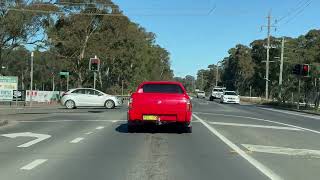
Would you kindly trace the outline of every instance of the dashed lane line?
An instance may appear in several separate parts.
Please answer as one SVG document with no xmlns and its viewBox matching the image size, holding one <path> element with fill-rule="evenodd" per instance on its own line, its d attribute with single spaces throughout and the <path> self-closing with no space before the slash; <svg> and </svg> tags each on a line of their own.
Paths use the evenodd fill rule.
<svg viewBox="0 0 320 180">
<path fill-rule="evenodd" d="M 213 127 L 196 115 L 194 113 L 193 116 L 197 119 L 210 131 L 215 135 L 222 141 L 227 145 L 241 156 L 256 168 L 266 176 L 271 179 L 274 180 L 281 180 L 282 178 L 276 174 L 271 170 L 249 155 L 236 145 L 235 144 L 220 133 Z"/>
<path fill-rule="evenodd" d="M 99 126 L 94 129 L 100 130 L 106 128 L 103 126 Z"/>
<path fill-rule="evenodd" d="M 89 135 L 93 133 L 94 132 L 88 132 L 84 134 Z"/>
<path fill-rule="evenodd" d="M 207 123 L 215 125 L 231 126 L 242 127 L 248 127 L 257 128 L 274 129 L 283 130 L 300 131 L 304 131 L 301 129 L 289 127 L 277 126 L 258 125 L 252 124 L 247 124 L 233 123 L 217 122 L 207 122 Z"/>
<path fill-rule="evenodd" d="M 30 163 L 26 165 L 19 169 L 24 170 L 31 170 L 40 165 L 41 164 L 42 164 L 48 160 L 46 159 L 37 159 L 35 160 Z"/>
<path fill-rule="evenodd" d="M 77 143 L 83 140 L 85 138 L 80 137 L 78 138 L 76 138 L 69 142 L 72 143 Z"/>
</svg>

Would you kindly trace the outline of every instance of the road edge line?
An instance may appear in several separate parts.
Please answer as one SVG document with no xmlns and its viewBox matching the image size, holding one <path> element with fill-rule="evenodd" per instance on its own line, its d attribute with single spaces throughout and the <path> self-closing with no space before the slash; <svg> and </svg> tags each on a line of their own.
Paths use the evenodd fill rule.
<svg viewBox="0 0 320 180">
<path fill-rule="evenodd" d="M 214 128 L 207 123 L 199 117 L 197 115 L 193 114 L 193 116 L 197 119 L 210 131 L 215 135 L 222 141 L 232 149 L 236 152 L 243 158 L 256 168 L 262 173 L 269 178 L 273 180 L 282 180 L 282 178 L 276 174 L 271 170 L 255 159 L 246 153 L 240 148 L 224 136 L 220 133 Z"/>
</svg>

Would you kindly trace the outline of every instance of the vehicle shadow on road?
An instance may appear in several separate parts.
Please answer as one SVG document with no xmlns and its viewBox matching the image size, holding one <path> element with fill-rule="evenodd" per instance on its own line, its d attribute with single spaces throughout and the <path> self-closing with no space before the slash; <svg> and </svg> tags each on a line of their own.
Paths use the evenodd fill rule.
<svg viewBox="0 0 320 180">
<path fill-rule="evenodd" d="M 134 133 L 140 133 L 153 134 L 157 133 L 170 134 L 182 134 L 184 133 L 177 125 L 173 124 L 168 124 L 159 126 L 146 124 L 147 125 L 142 125 L 138 127 Z M 130 134 L 132 132 L 128 132 L 128 127 L 127 123 L 124 123 L 115 128 L 116 131 L 120 133 L 128 133 Z"/>
</svg>

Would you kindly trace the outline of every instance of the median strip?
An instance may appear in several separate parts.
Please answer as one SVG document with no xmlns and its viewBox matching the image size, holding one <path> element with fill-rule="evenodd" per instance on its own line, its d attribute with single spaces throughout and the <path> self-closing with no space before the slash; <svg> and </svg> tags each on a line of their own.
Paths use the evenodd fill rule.
<svg viewBox="0 0 320 180">
<path fill-rule="evenodd" d="M 43 163 L 47 161 L 47 159 L 36 159 L 38 160 L 34 160 L 34 161 L 30 163 L 25 166 L 24 166 L 21 168 L 19 169 L 24 170 L 31 170 Z"/>
</svg>

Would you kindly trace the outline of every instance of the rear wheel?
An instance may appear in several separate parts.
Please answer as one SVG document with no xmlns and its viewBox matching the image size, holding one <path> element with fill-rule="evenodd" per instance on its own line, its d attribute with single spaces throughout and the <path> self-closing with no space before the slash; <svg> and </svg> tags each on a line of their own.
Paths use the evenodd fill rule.
<svg viewBox="0 0 320 180">
<path fill-rule="evenodd" d="M 75 103 L 73 100 L 70 100 L 66 101 L 65 105 L 67 109 L 72 109 L 76 108 Z"/>
<path fill-rule="evenodd" d="M 179 133 L 192 133 L 192 127 L 190 123 L 182 123 L 184 124 L 180 124 L 179 127 Z"/>
<path fill-rule="evenodd" d="M 105 103 L 105 107 L 108 109 L 112 109 L 116 106 L 115 105 L 114 101 L 110 100 L 107 100 Z"/>
</svg>

